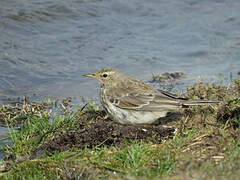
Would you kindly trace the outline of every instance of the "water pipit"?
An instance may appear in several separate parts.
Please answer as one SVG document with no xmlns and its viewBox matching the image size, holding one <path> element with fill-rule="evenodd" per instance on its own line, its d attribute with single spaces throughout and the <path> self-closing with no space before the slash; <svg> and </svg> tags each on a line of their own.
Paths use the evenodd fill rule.
<svg viewBox="0 0 240 180">
<path fill-rule="evenodd" d="M 190 106 L 194 106 L 206 104 L 212 104 L 219 103 L 218 101 L 196 100 L 190 100 L 186 98 L 182 98 L 161 90 L 156 89 L 145 83 L 141 81 L 136 79 L 130 78 L 119 71 L 114 69 L 106 68 L 92 74 L 85 75 L 85 76 L 97 79 L 100 83 L 101 87 L 100 94 L 101 102 L 103 106 L 113 120 L 119 123 L 124 124 L 149 124 L 153 123 L 159 119 L 166 116 L 168 112 L 178 112 L 182 109 Z"/>
</svg>

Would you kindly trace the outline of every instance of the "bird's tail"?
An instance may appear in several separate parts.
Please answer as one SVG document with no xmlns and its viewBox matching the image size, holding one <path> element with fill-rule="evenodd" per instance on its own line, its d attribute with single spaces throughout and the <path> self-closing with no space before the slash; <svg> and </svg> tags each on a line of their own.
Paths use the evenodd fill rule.
<svg viewBox="0 0 240 180">
<path fill-rule="evenodd" d="M 199 106 L 209 104 L 217 104 L 221 103 L 221 101 L 217 101 L 207 100 L 186 100 L 182 102 L 183 105 L 188 106 Z"/>
</svg>

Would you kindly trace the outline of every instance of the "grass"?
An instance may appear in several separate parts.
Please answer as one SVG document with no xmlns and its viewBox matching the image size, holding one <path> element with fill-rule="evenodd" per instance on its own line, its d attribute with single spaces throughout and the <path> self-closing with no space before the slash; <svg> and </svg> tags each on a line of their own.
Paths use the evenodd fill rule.
<svg viewBox="0 0 240 180">
<path fill-rule="evenodd" d="M 2 105 L 0 109 L 0 115 L 3 123 L 9 127 L 9 139 L 13 142 L 11 146 L 6 145 L 1 148 L 8 156 L 1 162 L 0 171 L 1 169 L 0 179 L 118 179 L 237 179 L 240 175 L 240 100 L 239 96 L 240 90 L 240 80 L 235 80 L 235 83 L 228 87 L 219 85 L 199 83 L 187 88 L 189 98 L 202 99 L 223 100 L 222 104 L 215 106 L 207 106 L 194 109 L 188 109 L 180 120 L 168 122 L 164 125 L 175 127 L 177 130 L 173 136 L 164 136 L 161 141 L 154 141 L 155 135 L 153 134 L 152 139 L 130 139 L 125 137 L 123 145 L 118 145 L 114 138 L 118 136 L 113 132 L 111 141 L 107 138 L 100 139 L 101 143 L 91 146 L 87 146 L 87 142 L 96 140 L 86 136 L 84 140 L 86 144 L 85 148 L 78 148 L 74 133 L 82 134 L 86 131 L 89 131 L 89 135 L 93 134 L 98 129 L 103 129 L 100 124 L 95 124 L 95 129 L 88 128 L 97 122 L 107 122 L 108 117 L 104 114 L 99 113 L 99 107 L 93 102 L 75 112 L 71 108 L 71 104 L 69 99 L 63 99 L 56 101 L 49 100 L 40 104 L 24 102 L 20 107 Z M 59 106 L 61 110 L 57 115 L 53 115 L 52 106 Z M 56 143 L 55 149 L 50 149 L 54 146 L 45 146 Z M 129 131 L 132 130 L 131 127 L 122 127 Z M 87 123 L 83 123 L 84 117 Z M 111 127 L 118 126 L 113 124 Z M 58 142 L 60 136 L 62 139 Z"/>
</svg>

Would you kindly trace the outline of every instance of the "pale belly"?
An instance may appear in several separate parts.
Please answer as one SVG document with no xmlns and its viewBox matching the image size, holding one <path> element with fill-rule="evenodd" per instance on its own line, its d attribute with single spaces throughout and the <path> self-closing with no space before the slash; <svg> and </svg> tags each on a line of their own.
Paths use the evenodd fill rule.
<svg viewBox="0 0 240 180">
<path fill-rule="evenodd" d="M 167 113 L 166 111 L 160 112 L 139 111 L 121 109 L 113 105 L 111 105 L 107 108 L 106 109 L 111 116 L 112 119 L 117 122 L 123 124 L 134 124 L 132 125 L 139 124 L 151 124 L 158 120 L 159 118 L 164 117 L 165 117 Z"/>
<path fill-rule="evenodd" d="M 106 103 L 108 104 L 107 108 L 105 105 L 104 107 L 114 121 L 115 121 L 122 124 L 133 124 L 131 125 L 140 124 L 151 124 L 158 120 L 159 118 L 164 117 L 167 115 L 167 111 L 158 111 L 154 112 L 146 111 L 139 111 L 124 109 L 119 108 L 110 103 Z M 100 95 L 102 103 L 103 105 L 103 90 L 101 87 Z M 105 102 L 109 100 L 105 99 Z"/>
</svg>

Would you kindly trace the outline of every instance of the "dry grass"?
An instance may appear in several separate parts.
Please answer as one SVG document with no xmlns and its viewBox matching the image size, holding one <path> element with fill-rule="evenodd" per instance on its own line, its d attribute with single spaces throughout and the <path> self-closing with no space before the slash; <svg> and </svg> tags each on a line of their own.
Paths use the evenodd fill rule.
<svg viewBox="0 0 240 180">
<path fill-rule="evenodd" d="M 239 128 L 240 122 L 240 100 L 239 96 L 240 90 L 240 80 L 236 80 L 235 83 L 228 87 L 219 85 L 199 83 L 187 88 L 188 97 L 195 99 L 210 99 L 223 101 L 218 105 L 212 105 L 189 109 L 185 111 L 182 117 L 178 120 L 167 121 L 160 125 L 135 127 L 131 126 L 124 126 L 114 123 L 101 111 L 93 110 L 97 109 L 94 104 L 89 104 L 84 110 L 80 109 L 76 112 L 71 111 L 71 105 L 69 99 L 58 102 L 62 108 L 62 115 L 53 118 L 49 112 L 49 104 L 53 105 L 54 103 L 31 104 L 25 103 L 20 107 L 2 106 L 0 112 L 3 122 L 8 122 L 8 125 L 12 125 L 19 124 L 20 130 L 11 132 L 10 137 L 13 142 L 13 147 L 5 146 L 4 150 L 8 155 L 8 159 L 2 162 L 2 174 L 1 178 L 6 179 L 20 178 L 18 177 L 48 179 L 54 177 L 57 179 L 99 179 L 103 178 L 114 179 L 224 179 L 236 179 L 240 174 L 240 132 Z M 48 123 L 50 118 L 53 123 Z M 18 121 L 21 116 L 25 117 Z M 166 125 L 169 129 L 165 129 Z"/>
</svg>

